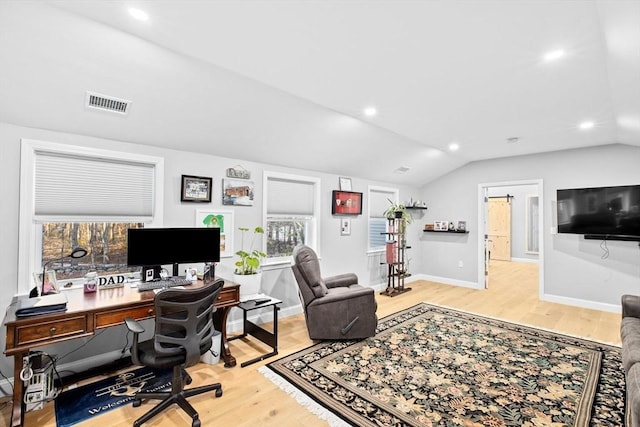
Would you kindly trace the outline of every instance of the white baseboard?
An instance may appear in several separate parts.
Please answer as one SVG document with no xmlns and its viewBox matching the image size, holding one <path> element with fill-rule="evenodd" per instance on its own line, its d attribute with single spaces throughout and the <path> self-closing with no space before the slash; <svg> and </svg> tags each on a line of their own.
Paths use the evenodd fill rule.
<svg viewBox="0 0 640 427">
<path fill-rule="evenodd" d="M 621 313 L 621 305 L 601 303 L 574 298 L 560 296 L 547 294 L 543 294 L 541 299 L 544 301 L 557 303 L 579 307 L 584 308 L 591 309 L 608 312 L 617 313 Z"/>
<path fill-rule="evenodd" d="M 538 259 L 526 258 L 512 258 L 511 261 L 516 262 L 529 263 L 538 264 L 539 262 L 539 260 Z"/>
<path fill-rule="evenodd" d="M 455 279 L 443 277 L 423 274 L 418 274 L 410 277 L 406 282 L 411 282 L 419 280 L 424 280 L 436 282 L 444 284 L 465 287 L 475 289 L 483 289 L 482 286 L 475 282 L 466 281 Z"/>
</svg>

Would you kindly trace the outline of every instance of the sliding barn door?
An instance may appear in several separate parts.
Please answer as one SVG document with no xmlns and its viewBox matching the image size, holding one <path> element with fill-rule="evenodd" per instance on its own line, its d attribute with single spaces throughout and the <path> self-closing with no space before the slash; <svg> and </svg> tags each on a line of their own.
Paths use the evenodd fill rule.
<svg viewBox="0 0 640 427">
<path fill-rule="evenodd" d="M 511 261 L 511 208 L 509 197 L 500 198 L 489 198 L 488 215 L 489 220 L 488 227 L 488 238 L 490 242 L 490 259 L 495 260 L 500 260 Z"/>
</svg>

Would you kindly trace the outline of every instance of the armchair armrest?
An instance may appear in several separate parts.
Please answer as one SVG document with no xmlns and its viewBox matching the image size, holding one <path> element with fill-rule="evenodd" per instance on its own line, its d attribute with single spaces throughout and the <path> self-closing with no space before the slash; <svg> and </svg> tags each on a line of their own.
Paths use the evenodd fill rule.
<svg viewBox="0 0 640 427">
<path fill-rule="evenodd" d="M 331 276 L 323 279 L 327 288 L 343 287 L 347 287 L 354 284 L 358 284 L 358 278 L 356 274 L 352 273 L 346 273 L 338 275 L 334 276 Z"/>
<path fill-rule="evenodd" d="M 370 299 L 375 302 L 375 294 L 372 288 L 359 286 L 352 288 L 347 292 L 329 293 L 323 297 L 314 299 L 307 307 L 318 306 L 328 304 L 333 304 L 340 301 L 348 301 L 358 299 Z"/>
<path fill-rule="evenodd" d="M 623 295 L 621 299 L 622 303 L 622 317 L 633 317 L 640 318 L 640 296 L 634 295 Z"/>
</svg>

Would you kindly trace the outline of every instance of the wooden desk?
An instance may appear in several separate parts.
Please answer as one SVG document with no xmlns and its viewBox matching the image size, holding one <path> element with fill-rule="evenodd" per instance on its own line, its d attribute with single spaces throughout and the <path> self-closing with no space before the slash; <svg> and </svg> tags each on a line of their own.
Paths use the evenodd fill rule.
<svg viewBox="0 0 640 427">
<path fill-rule="evenodd" d="M 139 292 L 136 288 L 132 288 L 126 283 L 124 287 L 100 290 L 94 293 L 85 294 L 82 288 L 62 291 L 68 296 L 67 311 L 63 313 L 47 314 L 21 318 L 15 318 L 16 303 L 12 304 L 7 310 L 4 321 L 6 329 L 6 344 L 5 355 L 14 357 L 14 382 L 12 426 L 22 426 L 25 406 L 23 400 L 24 386 L 19 375 L 23 368 L 23 360 L 32 348 L 59 343 L 78 338 L 91 336 L 101 329 L 123 324 L 124 317 L 129 317 L 139 320 L 155 317 L 154 306 L 154 291 Z M 221 355 L 225 363 L 224 367 L 232 367 L 236 365 L 236 360 L 231 354 L 227 340 L 226 325 L 228 314 L 231 308 L 239 304 L 239 285 L 226 282 L 216 301 L 215 326 L 222 334 L 222 344 Z"/>
</svg>

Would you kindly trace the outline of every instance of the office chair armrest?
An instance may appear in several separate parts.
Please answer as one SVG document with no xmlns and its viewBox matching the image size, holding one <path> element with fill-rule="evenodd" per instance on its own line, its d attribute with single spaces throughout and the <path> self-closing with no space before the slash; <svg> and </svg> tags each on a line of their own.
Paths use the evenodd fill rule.
<svg viewBox="0 0 640 427">
<path fill-rule="evenodd" d="M 124 320 L 125 324 L 129 331 L 133 332 L 135 334 L 139 334 L 145 332 L 145 330 L 139 322 L 131 318 L 125 318 Z"/>
<path fill-rule="evenodd" d="M 356 274 L 352 273 L 347 273 L 325 278 L 323 279 L 327 288 L 343 287 L 347 287 L 354 284 L 358 284 L 358 278 Z"/>
</svg>

